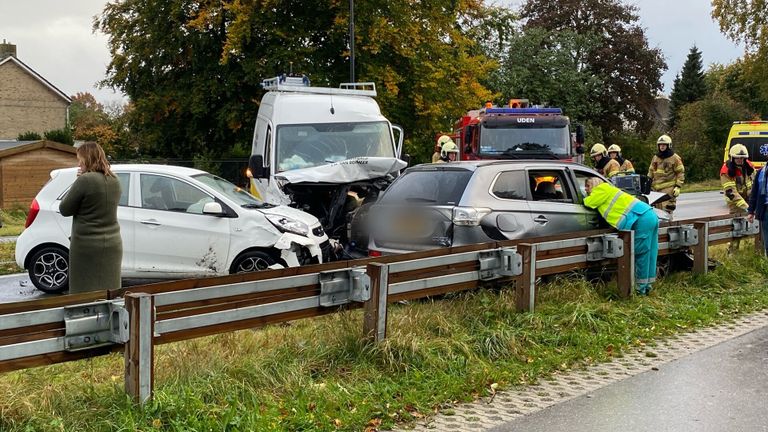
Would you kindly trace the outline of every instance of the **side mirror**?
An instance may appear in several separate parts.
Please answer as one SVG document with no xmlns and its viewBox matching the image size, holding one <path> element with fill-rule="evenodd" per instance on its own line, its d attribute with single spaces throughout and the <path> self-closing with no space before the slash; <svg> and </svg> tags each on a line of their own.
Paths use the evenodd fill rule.
<svg viewBox="0 0 768 432">
<path fill-rule="evenodd" d="M 397 138 L 397 142 L 395 150 L 396 151 L 395 156 L 399 158 L 400 158 L 401 154 L 402 154 L 404 135 L 404 131 L 402 127 L 398 125 L 392 125 L 393 135 L 396 130 L 398 134 Z"/>
<path fill-rule="evenodd" d="M 204 205 L 202 213 L 206 215 L 221 216 L 225 215 L 221 204 L 217 202 L 209 202 Z"/>
<path fill-rule="evenodd" d="M 248 168 L 253 178 L 268 178 L 268 173 L 266 167 L 264 167 L 263 159 L 263 155 L 252 155 L 249 160 Z"/>
<path fill-rule="evenodd" d="M 406 168 L 411 165 L 411 158 L 410 154 L 404 154 L 400 159 L 407 163 Z"/>
<path fill-rule="evenodd" d="M 576 126 L 576 140 L 577 144 L 582 145 L 585 143 L 585 131 L 583 125 L 579 124 L 577 125 Z"/>
</svg>

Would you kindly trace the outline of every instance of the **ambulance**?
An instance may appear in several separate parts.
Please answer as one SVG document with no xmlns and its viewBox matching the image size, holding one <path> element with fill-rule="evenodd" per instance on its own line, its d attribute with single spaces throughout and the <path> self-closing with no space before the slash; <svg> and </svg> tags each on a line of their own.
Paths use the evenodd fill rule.
<svg viewBox="0 0 768 432">
<path fill-rule="evenodd" d="M 732 145 L 739 144 L 745 145 L 749 154 L 749 158 L 756 168 L 762 168 L 768 161 L 768 121 L 756 121 L 738 121 L 734 122 L 730 130 L 726 143 L 724 151 L 724 161 L 729 160 L 729 151 Z"/>
</svg>

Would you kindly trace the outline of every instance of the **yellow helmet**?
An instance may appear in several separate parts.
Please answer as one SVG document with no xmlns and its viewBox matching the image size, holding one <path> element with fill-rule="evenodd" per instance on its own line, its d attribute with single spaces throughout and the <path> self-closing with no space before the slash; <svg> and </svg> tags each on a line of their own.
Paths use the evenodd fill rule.
<svg viewBox="0 0 768 432">
<path fill-rule="evenodd" d="M 446 158 L 448 157 L 448 153 L 459 153 L 459 150 L 455 143 L 451 141 L 445 143 L 442 147 L 441 152 L 441 157 Z"/>
<path fill-rule="evenodd" d="M 729 152 L 730 157 L 733 158 L 748 158 L 749 156 L 747 148 L 744 145 L 740 144 L 736 144 L 732 146 L 731 145 Z"/>
<path fill-rule="evenodd" d="M 672 145 L 672 138 L 665 134 L 659 137 L 657 141 L 657 145 L 664 144 L 665 144 L 669 147 L 673 146 Z"/>
<path fill-rule="evenodd" d="M 607 156 L 607 151 L 606 147 L 602 144 L 601 143 L 597 143 L 592 146 L 592 147 L 590 151 L 590 155 L 594 157 L 598 155 Z"/>
<path fill-rule="evenodd" d="M 612 152 L 621 153 L 621 149 L 618 145 L 614 144 L 612 144 L 612 145 L 608 147 L 607 152 L 610 153 Z"/>
<path fill-rule="evenodd" d="M 439 146 L 441 146 L 448 142 L 452 142 L 452 139 L 447 135 L 442 135 L 438 138 L 437 142 Z"/>
</svg>

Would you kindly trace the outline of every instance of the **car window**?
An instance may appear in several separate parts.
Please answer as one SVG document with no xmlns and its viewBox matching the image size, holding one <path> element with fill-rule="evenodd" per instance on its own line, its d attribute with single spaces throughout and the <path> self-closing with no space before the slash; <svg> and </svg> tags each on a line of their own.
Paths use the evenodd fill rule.
<svg viewBox="0 0 768 432">
<path fill-rule="evenodd" d="M 214 199 L 204 192 L 197 188 L 177 179 L 163 176 L 148 174 L 141 174 L 140 179 L 142 208 L 201 214 L 205 203 L 214 201 Z"/>
<path fill-rule="evenodd" d="M 534 201 L 551 201 L 569 203 L 573 203 L 574 201 L 563 171 L 557 170 L 531 170 L 528 172 L 529 182 L 529 188 Z"/>
<path fill-rule="evenodd" d="M 117 173 L 116 175 L 120 183 L 121 189 L 121 194 L 119 202 L 119 206 L 128 206 L 129 193 L 130 173 Z"/>
<path fill-rule="evenodd" d="M 498 174 L 492 186 L 491 193 L 498 198 L 524 200 L 527 198 L 526 187 L 525 172 L 517 170 L 519 171 L 508 171 Z"/>
<path fill-rule="evenodd" d="M 582 197 L 586 197 L 586 192 L 585 181 L 589 178 L 596 176 L 592 173 L 577 170 L 574 172 L 577 184 L 576 185 Z"/>
<path fill-rule="evenodd" d="M 389 187 L 379 201 L 385 204 L 403 203 L 432 205 L 454 205 L 458 204 L 473 173 L 467 170 L 440 170 L 436 171 L 413 171 L 407 172 L 401 176 Z"/>
</svg>

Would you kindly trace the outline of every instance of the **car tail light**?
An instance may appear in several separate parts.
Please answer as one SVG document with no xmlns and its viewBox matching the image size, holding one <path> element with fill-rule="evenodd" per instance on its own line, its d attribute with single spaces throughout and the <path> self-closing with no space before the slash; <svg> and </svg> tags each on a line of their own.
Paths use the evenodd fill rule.
<svg viewBox="0 0 768 432">
<path fill-rule="evenodd" d="M 36 218 L 39 212 L 40 208 L 39 204 L 36 199 L 33 199 L 32 203 L 31 203 L 28 215 L 25 224 L 25 228 L 29 227 L 34 221 Z"/>
<path fill-rule="evenodd" d="M 454 207 L 452 216 L 452 220 L 455 225 L 464 226 L 477 226 L 482 218 L 491 212 L 491 209 L 485 208 L 463 207 Z"/>
<path fill-rule="evenodd" d="M 382 256 L 382 252 L 381 251 L 373 250 L 369 250 L 369 257 L 380 257 Z"/>
</svg>

